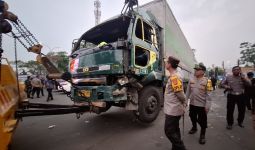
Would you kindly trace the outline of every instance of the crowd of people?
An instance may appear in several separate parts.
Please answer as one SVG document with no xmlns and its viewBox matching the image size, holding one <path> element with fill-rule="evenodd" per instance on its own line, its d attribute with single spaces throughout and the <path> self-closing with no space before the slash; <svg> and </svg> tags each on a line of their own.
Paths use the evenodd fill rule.
<svg viewBox="0 0 255 150">
<path fill-rule="evenodd" d="M 53 98 L 52 91 L 56 83 L 55 81 L 47 76 L 45 78 L 42 76 L 37 75 L 35 76 L 27 76 L 27 79 L 25 81 L 25 91 L 27 95 L 27 98 L 29 98 L 33 99 L 36 93 L 36 97 L 39 98 L 40 98 L 40 94 L 42 96 L 44 96 L 44 89 L 46 89 L 48 93 L 48 95 L 46 99 L 47 102 L 54 99 Z"/>
<path fill-rule="evenodd" d="M 184 90 L 183 85 L 182 78 L 180 74 L 177 70 L 178 65 L 180 61 L 176 58 L 170 56 L 166 62 L 166 66 L 165 67 L 168 71 L 170 75 L 167 84 L 165 88 L 164 99 L 165 125 L 164 129 L 166 135 L 172 144 L 172 150 L 186 150 L 186 148 L 180 134 L 179 121 L 185 112 L 189 100 L 189 114 L 192 125 L 192 127 L 189 132 L 189 134 L 193 134 L 198 131 L 197 124 L 199 124 L 201 128 L 200 132 L 199 141 L 198 139 L 199 144 L 205 144 L 206 140 L 205 136 L 207 125 L 207 115 L 210 110 L 212 98 L 210 96 L 213 90 L 215 90 L 217 81 L 214 77 L 209 78 L 205 77 L 206 67 L 201 63 L 195 65 L 194 70 L 194 76 L 190 78 L 187 87 L 186 94 L 184 94 Z M 226 89 L 227 95 L 226 125 L 226 129 L 231 130 L 234 122 L 234 117 L 233 117 L 235 105 L 237 105 L 238 109 L 238 117 L 237 119 L 239 127 L 244 128 L 243 122 L 245 115 L 245 111 L 246 105 L 254 115 L 255 89 L 255 83 L 254 74 L 251 72 L 247 73 L 247 77 L 241 73 L 241 68 L 238 66 L 234 66 L 232 69 L 232 74 L 226 77 L 222 83 L 222 87 Z M 249 103 L 252 99 L 252 104 Z"/>
<path fill-rule="evenodd" d="M 194 67 L 194 76 L 190 77 L 185 94 L 184 91 L 182 76 L 177 70 L 180 60 L 170 56 L 166 62 L 165 67 L 168 71 L 170 75 L 165 88 L 164 99 L 164 103 L 165 123 L 164 130 L 167 137 L 171 142 L 173 150 L 186 150 L 180 134 L 179 121 L 184 114 L 188 105 L 189 109 L 189 116 L 191 121 L 192 127 L 189 131 L 189 134 L 195 134 L 198 130 L 197 124 L 199 124 L 201 129 L 198 144 L 205 144 L 206 140 L 205 136 L 207 127 L 207 115 L 211 108 L 211 104 L 212 100 L 211 95 L 212 91 L 216 89 L 217 79 L 214 77 L 205 77 L 206 68 L 203 63 L 196 64 Z M 226 120 L 226 129 L 230 130 L 233 128 L 234 118 L 234 111 L 235 105 L 237 105 L 238 111 L 238 116 L 237 120 L 239 127 L 244 128 L 243 122 L 244 120 L 246 106 L 254 115 L 255 105 L 255 83 L 254 74 L 250 71 L 246 76 L 242 74 L 240 66 L 234 66 L 232 69 L 232 74 L 227 76 L 222 82 L 220 86 L 226 89 L 227 97 Z M 43 91 L 46 87 L 48 94 L 46 101 L 53 100 L 52 91 L 56 82 L 49 77 L 44 78 L 37 75 L 33 77 L 28 76 L 25 82 L 27 97 L 33 99 L 36 92 L 37 98 L 40 98 L 40 93 L 43 97 L 44 95 Z"/>
</svg>

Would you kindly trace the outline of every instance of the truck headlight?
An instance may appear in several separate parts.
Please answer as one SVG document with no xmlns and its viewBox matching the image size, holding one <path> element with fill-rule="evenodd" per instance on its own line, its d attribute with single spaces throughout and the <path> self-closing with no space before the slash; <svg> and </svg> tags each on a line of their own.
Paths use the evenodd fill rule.
<svg viewBox="0 0 255 150">
<path fill-rule="evenodd" d="M 118 82 L 121 86 L 127 84 L 129 81 L 127 77 L 123 77 L 123 78 L 118 79 Z"/>
</svg>

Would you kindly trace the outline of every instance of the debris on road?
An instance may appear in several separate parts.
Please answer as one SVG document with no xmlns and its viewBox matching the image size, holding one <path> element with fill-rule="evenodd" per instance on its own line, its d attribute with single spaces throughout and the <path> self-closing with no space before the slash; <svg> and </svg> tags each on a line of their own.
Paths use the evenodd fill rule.
<svg viewBox="0 0 255 150">
<path fill-rule="evenodd" d="M 48 128 L 48 129 L 52 129 L 56 127 L 56 125 L 50 125 Z"/>
</svg>

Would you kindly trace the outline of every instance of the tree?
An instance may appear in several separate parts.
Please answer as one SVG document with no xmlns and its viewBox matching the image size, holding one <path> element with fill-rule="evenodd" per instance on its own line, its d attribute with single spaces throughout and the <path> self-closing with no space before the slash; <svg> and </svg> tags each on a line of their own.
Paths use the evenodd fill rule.
<svg viewBox="0 0 255 150">
<path fill-rule="evenodd" d="M 17 66 L 20 67 L 24 67 L 22 66 L 26 63 L 24 61 L 18 60 L 17 61 Z M 15 65 L 16 65 L 16 62 L 14 61 L 9 61 L 10 64 Z"/>
<path fill-rule="evenodd" d="M 69 59 L 66 52 L 64 51 L 60 51 L 62 52 L 57 52 L 57 56 L 59 56 L 58 67 L 59 69 L 65 72 L 68 71 L 68 67 Z"/>
<path fill-rule="evenodd" d="M 41 74 L 46 72 L 46 71 L 42 65 L 36 61 L 30 60 L 30 61 L 23 63 L 25 64 L 21 67 L 27 67 L 28 68 L 30 73 L 33 74 Z"/>
<path fill-rule="evenodd" d="M 61 71 L 68 71 L 68 65 L 69 59 L 67 55 L 67 52 L 63 51 L 59 51 L 61 52 L 49 52 L 47 55 L 53 64 L 55 64 L 57 68 Z"/>
<path fill-rule="evenodd" d="M 247 65 L 252 64 L 254 67 L 255 69 L 255 43 L 244 42 L 240 44 L 240 48 L 242 49 L 240 53 L 242 56 L 240 58 L 240 62 L 241 64 L 245 64 Z"/>
</svg>

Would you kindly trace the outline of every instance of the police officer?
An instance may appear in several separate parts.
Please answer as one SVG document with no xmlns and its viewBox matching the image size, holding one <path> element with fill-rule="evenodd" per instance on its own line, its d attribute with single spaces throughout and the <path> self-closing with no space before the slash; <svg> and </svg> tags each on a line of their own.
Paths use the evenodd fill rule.
<svg viewBox="0 0 255 150">
<path fill-rule="evenodd" d="M 234 110 L 235 108 L 235 104 L 237 104 L 238 110 L 238 117 L 237 122 L 238 120 L 238 124 L 241 128 L 245 127 L 243 126 L 243 122 L 245 115 L 245 111 L 246 103 L 244 93 L 245 86 L 250 86 L 250 81 L 246 78 L 244 76 L 241 72 L 241 68 L 238 66 L 234 66 L 232 69 L 232 75 L 227 76 L 226 78 L 227 79 L 223 81 L 223 86 L 227 91 L 228 89 L 227 102 L 227 126 L 226 128 L 230 130 L 231 129 L 234 122 L 233 117 Z"/>
<path fill-rule="evenodd" d="M 30 76 L 27 76 L 27 79 L 25 81 L 25 90 L 27 94 L 27 98 L 30 98 L 31 97 L 32 87 Z"/>
<path fill-rule="evenodd" d="M 180 61 L 179 60 L 175 58 L 170 56 L 167 61 L 165 65 L 166 68 L 170 74 L 165 90 L 164 99 L 165 97 L 164 104 L 164 111 L 166 115 L 165 122 L 165 133 L 169 140 L 171 141 L 172 145 L 172 150 L 186 150 L 186 149 L 182 140 L 181 141 L 181 137 L 179 125 L 179 121 L 182 116 L 184 113 L 186 105 L 186 100 L 183 88 L 181 76 L 176 70 Z"/>
<path fill-rule="evenodd" d="M 207 114 L 210 108 L 211 103 L 210 92 L 212 91 L 212 87 L 211 80 L 204 76 L 206 69 L 202 62 L 198 64 L 196 64 L 194 69 L 195 69 L 194 77 L 190 79 L 187 87 L 187 91 L 186 95 L 187 99 L 190 99 L 190 103 L 189 107 L 190 112 L 189 115 L 192 123 L 192 127 L 190 131 L 189 130 L 189 134 L 193 134 L 197 132 L 197 123 L 200 125 L 201 129 L 199 141 L 200 144 L 205 144 L 206 142 L 205 138 L 205 134 L 207 126 Z"/>
<path fill-rule="evenodd" d="M 255 114 L 255 78 L 253 78 L 254 74 L 253 72 L 248 72 L 247 75 L 248 78 L 251 82 L 251 86 L 246 87 L 245 92 L 247 93 L 245 93 L 247 97 L 247 108 L 251 110 L 252 114 Z M 252 104 L 249 102 L 252 101 Z"/>
</svg>

